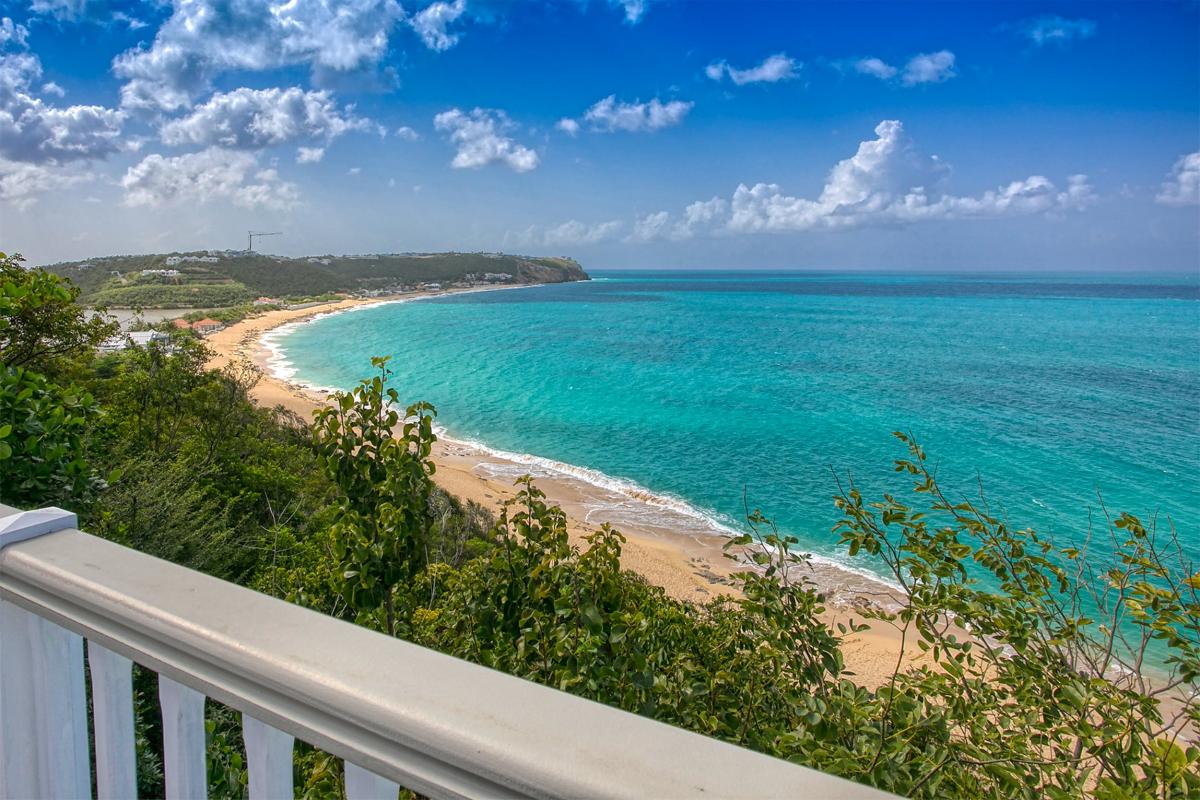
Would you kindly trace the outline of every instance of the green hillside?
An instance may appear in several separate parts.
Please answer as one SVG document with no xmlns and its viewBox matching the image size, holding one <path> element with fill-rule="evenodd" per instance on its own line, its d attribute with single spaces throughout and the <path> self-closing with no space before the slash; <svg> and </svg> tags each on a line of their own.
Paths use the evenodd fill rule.
<svg viewBox="0 0 1200 800">
<path fill-rule="evenodd" d="M 589 279 L 578 263 L 568 258 L 548 258 L 486 253 L 395 254 L 355 256 L 315 256 L 292 258 L 240 251 L 211 251 L 201 252 L 113 256 L 49 265 L 46 269 L 67 278 L 81 288 L 81 301 L 92 305 L 158 307 L 219 306 L 238 304 L 258 297 L 293 298 L 308 297 L 335 292 L 403 291 L 430 282 L 449 284 L 500 283 L 525 284 L 563 282 Z"/>
</svg>

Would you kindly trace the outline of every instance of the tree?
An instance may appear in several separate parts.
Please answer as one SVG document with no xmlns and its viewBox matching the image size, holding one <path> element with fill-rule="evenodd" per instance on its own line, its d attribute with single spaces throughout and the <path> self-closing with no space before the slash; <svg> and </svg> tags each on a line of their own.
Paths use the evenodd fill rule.
<svg viewBox="0 0 1200 800">
<path fill-rule="evenodd" d="M 861 551 L 876 556 L 903 593 L 899 612 L 876 610 L 866 615 L 901 630 L 902 641 L 929 653 L 936 668 L 896 669 L 889 684 L 877 694 L 877 745 L 860 778 L 905 794 L 959 796 L 1179 798 L 1200 796 L 1200 748 L 1184 744 L 1183 730 L 1200 731 L 1200 704 L 1195 689 L 1200 670 L 1200 574 L 1185 556 L 1173 530 L 1159 531 L 1127 513 L 1108 520 L 1113 556 L 1100 559 L 1090 546 L 1060 548 L 1030 529 L 1015 529 L 988 509 L 984 499 L 950 501 L 929 468 L 924 450 L 908 434 L 896 433 L 909 455 L 896 461 L 896 470 L 911 477 L 915 494 L 928 499 L 927 508 L 913 508 L 891 495 L 869 504 L 852 483 L 835 500 L 844 517 L 835 528 L 852 556 Z M 1156 649 L 1161 675 L 1151 662 Z"/>
<path fill-rule="evenodd" d="M 63 362 L 90 355 L 98 344 L 118 331 L 118 326 L 96 315 L 91 315 L 75 302 L 79 291 L 65 280 L 42 269 L 27 269 L 22 266 L 23 258 L 18 254 L 10 256 L 0 252 L 0 363 L 9 367 L 25 367 L 47 374 L 54 374 L 63 366 Z"/>
<path fill-rule="evenodd" d="M 340 583 L 351 606 L 365 614 L 384 609 L 384 630 L 390 635 L 396 635 L 395 591 L 401 582 L 416 575 L 430 559 L 428 547 L 432 520 L 428 511 L 435 467 L 430 457 L 433 442 L 432 421 L 437 412 L 428 402 L 410 405 L 401 418 L 396 390 L 386 386 L 391 373 L 385 357 L 371 359 L 379 374 L 363 381 L 354 391 L 334 394 L 334 406 L 318 412 L 313 427 L 314 446 L 327 473 L 339 489 L 333 553 L 339 563 Z"/>
<path fill-rule="evenodd" d="M 32 506 L 86 499 L 98 485 L 85 454 L 85 433 L 100 411 L 91 394 L 76 388 L 64 389 L 28 369 L 0 367 L 0 501 L 10 504 Z"/>
</svg>

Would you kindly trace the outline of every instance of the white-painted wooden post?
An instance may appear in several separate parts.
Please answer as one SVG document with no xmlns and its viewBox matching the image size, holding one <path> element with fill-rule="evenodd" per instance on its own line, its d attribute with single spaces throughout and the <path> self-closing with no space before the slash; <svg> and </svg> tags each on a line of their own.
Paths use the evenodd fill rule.
<svg viewBox="0 0 1200 800">
<path fill-rule="evenodd" d="M 90 797 L 91 790 L 87 727 L 86 689 L 84 684 L 83 643 L 82 637 L 8 602 L 0 603 L 0 638 L 5 642 L 0 657 L 0 679 L 2 683 L 3 771 L 0 775 L 0 789 L 6 797 L 71 798 Z"/>
<path fill-rule="evenodd" d="M 399 789 L 398 785 L 346 760 L 344 764 L 345 780 L 345 788 L 347 800 L 396 800 Z"/>
<path fill-rule="evenodd" d="M 0 601 L 0 759 L 0 796 L 7 798 L 34 797 L 38 795 L 38 752 L 40 743 L 36 734 L 36 715 L 31 672 L 32 667 L 29 613 L 11 603 Z"/>
<path fill-rule="evenodd" d="M 81 637 L 8 602 L 0 601 L 0 797 L 76 798 L 90 796 L 91 789 Z M 76 527 L 76 515 L 55 507 L 22 513 L 7 506 L 0 506 L 0 548 L 47 534 Z"/>
<path fill-rule="evenodd" d="M 97 788 L 97 800 L 126 800 L 136 797 L 136 763 L 131 661 L 89 640 L 88 651 L 92 689 Z"/>
<path fill-rule="evenodd" d="M 205 695 L 160 674 L 159 679 L 159 694 L 163 723 L 164 771 L 166 800 L 205 800 L 207 792 L 206 753 L 204 722 Z"/>
<path fill-rule="evenodd" d="M 294 740 L 292 736 L 254 718 L 247 714 L 243 714 L 243 737 L 246 749 L 250 800 L 276 800 L 293 797 L 293 752 Z"/>
</svg>

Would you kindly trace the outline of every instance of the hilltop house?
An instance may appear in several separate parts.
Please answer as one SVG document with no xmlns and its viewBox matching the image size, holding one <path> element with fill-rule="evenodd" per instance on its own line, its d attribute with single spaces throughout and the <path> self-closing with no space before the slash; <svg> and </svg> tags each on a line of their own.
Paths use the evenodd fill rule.
<svg viewBox="0 0 1200 800">
<path fill-rule="evenodd" d="M 131 346 L 136 347 L 145 347 L 154 342 L 166 342 L 169 337 L 163 332 L 150 330 L 152 331 L 138 331 L 119 334 L 107 339 L 100 344 L 98 349 L 102 353 L 118 352 Z"/>
</svg>

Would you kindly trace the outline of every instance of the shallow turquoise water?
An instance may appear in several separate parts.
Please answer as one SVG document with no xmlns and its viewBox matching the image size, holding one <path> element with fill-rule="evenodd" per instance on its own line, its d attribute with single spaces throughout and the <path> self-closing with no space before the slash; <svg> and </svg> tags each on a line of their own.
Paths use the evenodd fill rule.
<svg viewBox="0 0 1200 800">
<path fill-rule="evenodd" d="M 834 471 L 851 474 L 868 495 L 898 486 L 890 462 L 903 453 L 889 432 L 910 429 L 924 444 L 948 487 L 972 494 L 981 478 L 990 503 L 1018 525 L 1031 525 L 1063 542 L 1081 540 L 1101 492 L 1109 509 L 1173 520 L 1191 557 L 1200 558 L 1200 283 L 1195 276 L 1159 277 L 902 276 L 718 272 L 628 272 L 597 272 L 593 282 L 473 294 L 368 308 L 299 325 L 276 339 L 301 382 L 347 388 L 370 372 L 369 357 L 390 354 L 402 398 L 431 400 L 451 436 L 587 467 L 684 500 L 719 521 L 737 525 L 744 493 L 817 554 L 835 555 Z"/>
</svg>

